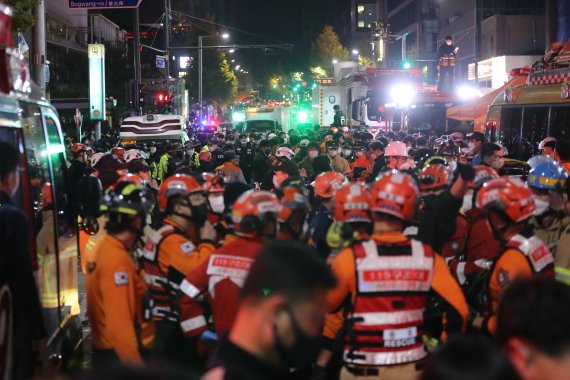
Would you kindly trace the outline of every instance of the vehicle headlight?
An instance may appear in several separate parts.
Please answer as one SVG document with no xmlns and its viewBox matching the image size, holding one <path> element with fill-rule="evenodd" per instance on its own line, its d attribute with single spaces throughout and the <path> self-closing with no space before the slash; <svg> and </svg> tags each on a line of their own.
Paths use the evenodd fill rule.
<svg viewBox="0 0 570 380">
<path fill-rule="evenodd" d="M 297 115 L 297 120 L 301 123 L 305 123 L 307 120 L 308 116 L 306 111 L 299 111 Z"/>
<path fill-rule="evenodd" d="M 416 91 L 412 86 L 408 85 L 396 85 L 391 89 L 390 94 L 392 100 L 400 106 L 409 106 L 412 102 L 415 96 Z"/>
</svg>

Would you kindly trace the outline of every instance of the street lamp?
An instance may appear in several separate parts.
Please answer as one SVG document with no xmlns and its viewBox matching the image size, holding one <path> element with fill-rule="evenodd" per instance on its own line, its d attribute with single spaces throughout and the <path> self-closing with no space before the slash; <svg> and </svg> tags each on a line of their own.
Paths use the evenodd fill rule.
<svg viewBox="0 0 570 380">
<path fill-rule="evenodd" d="M 359 53 L 359 51 L 355 49 L 353 49 L 352 52 L 353 55 L 358 55 Z"/>
<path fill-rule="evenodd" d="M 202 50 L 203 44 L 203 38 L 212 38 L 218 36 L 199 36 L 198 39 L 199 61 L 198 68 L 199 74 L 199 80 L 198 78 L 199 89 L 198 100 L 200 109 L 199 110 L 199 115 L 202 116 L 203 98 L 203 48 Z M 220 37 L 225 40 L 230 37 L 228 33 L 223 33 Z"/>
<path fill-rule="evenodd" d="M 337 59 L 333 59 L 332 62 L 332 64 L 337 64 L 338 62 L 338 60 Z"/>
<path fill-rule="evenodd" d="M 235 68 L 235 70 L 239 70 L 241 66 L 240 65 L 236 65 Z"/>
</svg>

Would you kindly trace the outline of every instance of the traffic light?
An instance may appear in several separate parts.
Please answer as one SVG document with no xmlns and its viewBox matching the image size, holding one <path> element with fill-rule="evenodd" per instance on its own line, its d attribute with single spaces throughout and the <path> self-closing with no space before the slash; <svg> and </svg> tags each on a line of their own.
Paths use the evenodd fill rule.
<svg viewBox="0 0 570 380">
<path fill-rule="evenodd" d="M 402 66 L 403 69 L 407 70 L 411 68 L 411 62 L 407 61 L 403 61 Z"/>
<path fill-rule="evenodd" d="M 162 93 L 158 93 L 157 96 L 157 101 L 158 103 L 162 103 L 165 102 L 165 95 Z"/>
</svg>

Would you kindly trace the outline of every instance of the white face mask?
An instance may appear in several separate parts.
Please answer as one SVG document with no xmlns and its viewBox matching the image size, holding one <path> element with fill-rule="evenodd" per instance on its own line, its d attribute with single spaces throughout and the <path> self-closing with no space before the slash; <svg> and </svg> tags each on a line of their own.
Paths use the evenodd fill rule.
<svg viewBox="0 0 570 380">
<path fill-rule="evenodd" d="M 225 206 L 224 205 L 224 199 L 223 195 L 210 195 L 209 194 L 208 199 L 212 212 L 217 214 L 221 214 L 224 210 Z"/>
<path fill-rule="evenodd" d="M 550 207 L 550 203 L 546 200 L 544 200 L 539 197 L 535 195 L 533 197 L 536 209 L 535 208 L 534 215 L 537 215 L 535 216 L 541 215 L 546 212 L 549 208 Z"/>
<path fill-rule="evenodd" d="M 308 155 L 310 158 L 314 158 L 318 156 L 318 151 L 310 151 L 309 150 Z"/>
<path fill-rule="evenodd" d="M 331 157 L 335 157 L 338 153 L 338 150 L 329 150 L 328 153 Z"/>
<path fill-rule="evenodd" d="M 449 167 L 453 173 L 457 168 L 457 162 L 455 161 L 449 161 L 448 163 Z"/>
<path fill-rule="evenodd" d="M 150 153 L 154 154 L 155 152 L 156 154 L 156 149 L 157 151 L 156 147 L 150 147 Z"/>
<path fill-rule="evenodd" d="M 473 195 L 471 192 L 470 194 L 466 194 L 463 198 L 463 203 L 461 208 L 465 213 L 473 208 Z"/>
<path fill-rule="evenodd" d="M 247 140 L 240 140 L 240 143 L 243 144 L 247 144 Z"/>
<path fill-rule="evenodd" d="M 362 151 L 357 151 L 356 153 L 355 151 L 355 156 L 358 157 L 359 157 L 363 156 L 364 152 Z"/>
<path fill-rule="evenodd" d="M 194 154 L 194 149 L 190 149 L 185 152 L 190 156 Z"/>
<path fill-rule="evenodd" d="M 405 162 L 403 163 L 399 165 L 398 165 L 397 169 L 400 170 L 409 170 L 410 168 L 410 164 L 407 162 Z"/>
<path fill-rule="evenodd" d="M 352 154 L 352 150 L 343 150 L 343 155 L 346 157 L 351 155 Z"/>
<path fill-rule="evenodd" d="M 473 142 L 469 142 L 468 145 L 469 149 L 473 151 L 475 148 L 475 143 Z"/>
</svg>

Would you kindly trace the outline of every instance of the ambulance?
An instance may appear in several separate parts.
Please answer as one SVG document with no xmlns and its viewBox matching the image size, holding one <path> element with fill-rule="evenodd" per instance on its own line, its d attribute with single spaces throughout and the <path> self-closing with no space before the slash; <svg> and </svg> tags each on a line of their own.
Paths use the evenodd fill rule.
<svg viewBox="0 0 570 380">
<path fill-rule="evenodd" d="M 532 156 L 539 153 L 538 144 L 547 136 L 570 138 L 570 40 L 566 44 L 558 43 L 552 44 L 547 51 L 543 60 L 537 63 L 530 68 L 516 68 L 511 71 L 511 75 L 520 75 L 527 76 L 526 84 L 506 89 L 499 94 L 489 108 L 485 125 L 485 133 L 489 141 L 496 141 L 506 145 L 511 157 L 526 161 Z"/>
<path fill-rule="evenodd" d="M 11 33 L 11 9 L 0 3 L 0 141 L 13 145 L 20 152 L 20 187 L 12 201 L 26 214 L 29 224 L 27 245 L 35 273 L 44 323 L 47 330 L 47 354 L 55 367 L 68 369 L 80 360 L 73 360 L 81 351 L 83 343 L 83 330 L 80 316 L 86 311 L 79 306 L 81 284 L 78 260 L 77 218 L 72 210 L 70 199 L 72 192 L 67 172 L 67 163 L 61 124 L 55 109 L 41 94 L 38 87 L 30 80 L 30 71 L 26 62 L 13 47 Z M 14 321 L 12 291 L 6 284 L 0 286 L 0 371 L 5 371 L 11 355 L 11 325 Z M 97 212 L 100 187 L 96 179 L 85 180 L 85 189 L 76 189 L 94 202 L 82 209 Z M 10 374 L 0 373 L 0 378 L 10 378 Z"/>
<path fill-rule="evenodd" d="M 122 122 L 120 128 L 120 138 L 123 145 L 134 144 L 143 141 L 156 141 L 154 142 L 165 141 L 174 142 L 182 144 L 186 143 L 189 139 L 183 116 L 168 114 L 149 114 L 142 116 L 137 116 L 125 118 Z"/>
</svg>

